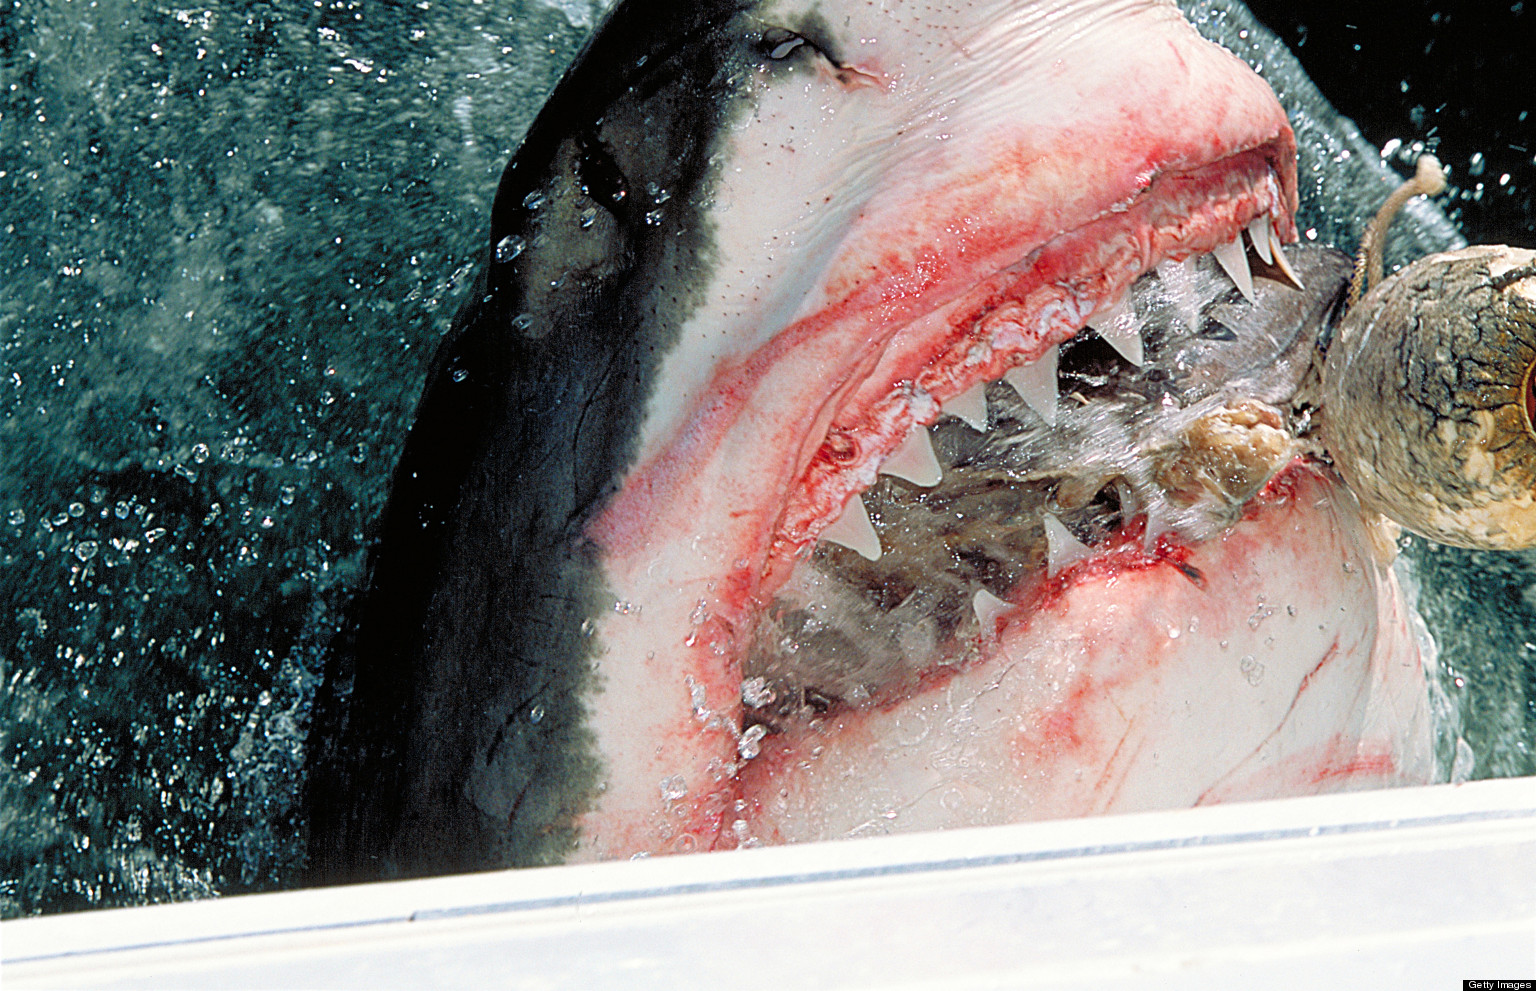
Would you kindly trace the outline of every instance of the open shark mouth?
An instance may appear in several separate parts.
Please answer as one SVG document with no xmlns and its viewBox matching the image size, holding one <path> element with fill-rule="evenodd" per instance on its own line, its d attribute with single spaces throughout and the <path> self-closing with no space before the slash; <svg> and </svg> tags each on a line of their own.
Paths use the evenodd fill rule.
<svg viewBox="0 0 1536 991">
<path fill-rule="evenodd" d="M 878 431 L 833 425 L 787 505 L 763 574 L 734 613 L 708 592 L 694 596 L 682 647 L 719 662 L 682 670 L 688 705 L 672 739 L 699 746 L 708 780 L 694 783 L 676 770 L 653 780 L 663 808 L 611 826 L 592 813 L 585 836 L 602 856 L 714 848 L 1173 806 L 1425 781 L 1433 774 L 1422 666 L 1383 542 L 1328 468 L 1308 458 L 1304 409 L 1290 405 L 1341 302 L 1351 267 L 1343 255 L 1308 249 L 1288 262 L 1266 215 L 1249 224 L 1246 247 L 1157 263 L 1083 333 L 938 405 L 920 388 L 899 387 L 880 408 L 922 408 L 915 425 L 883 459 L 867 456 Z M 982 336 L 959 347 L 986 376 L 1009 359 L 985 317 Z M 846 506 L 813 517 L 807 506 L 850 487 Z M 643 613 L 633 602 L 617 601 L 616 614 Z"/>
<path fill-rule="evenodd" d="M 662 807 L 613 821 L 600 809 L 583 819 L 584 849 L 600 856 L 713 848 L 1172 806 L 1428 780 L 1432 772 L 1422 663 L 1379 535 L 1326 466 L 1307 459 L 1305 409 L 1290 405 L 1341 302 L 1350 264 L 1335 252 L 1307 251 L 1290 262 L 1275 231 L 1289 229 L 1281 177 L 1250 153 L 1205 170 L 1195 188 L 1222 190 L 1216 219 L 1192 198 L 1194 244 L 1239 233 L 1181 261 L 1187 241 L 1136 256 L 1157 260 L 1126 289 L 1117 288 L 1131 264 L 1081 247 L 1100 235 L 1067 238 L 1096 265 L 1075 291 L 1043 250 L 977 289 L 900 327 L 869 377 L 843 386 L 822 438 L 783 503 L 764 509 L 771 537 L 746 542 L 727 573 L 677 588 L 690 610 L 671 659 L 688 699 L 652 753 L 667 755 L 648 780 Z M 659 560 L 637 549 L 624 493 L 590 532 L 607 553 L 636 553 L 655 574 Z M 644 615 L 639 602 L 620 597 L 605 635 Z M 654 676 L 661 654 L 648 648 L 641 669 Z M 998 284 L 1026 284 L 999 300 Z"/>
<path fill-rule="evenodd" d="M 498 192 L 489 265 L 442 353 L 400 467 L 355 651 L 359 660 L 317 722 L 336 764 L 311 777 L 313 862 L 403 872 L 637 855 L 1180 805 L 1425 779 L 1432 773 L 1423 665 L 1382 539 L 1307 442 L 1301 388 L 1346 273 L 1335 255 L 1280 247 L 1295 240 L 1295 139 L 1271 90 L 1241 62 L 1199 37 L 1168 3 L 1124 2 L 851 7 L 833 21 L 783 5 L 689 5 L 674 25 L 641 2 L 622 4 L 540 116 Z"/>
</svg>

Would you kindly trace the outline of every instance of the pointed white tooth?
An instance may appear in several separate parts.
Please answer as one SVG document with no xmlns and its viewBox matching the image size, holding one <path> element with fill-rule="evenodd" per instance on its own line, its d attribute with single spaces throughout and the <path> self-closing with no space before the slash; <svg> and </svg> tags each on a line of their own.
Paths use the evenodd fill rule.
<svg viewBox="0 0 1536 991">
<path fill-rule="evenodd" d="M 1260 258 L 1267 264 L 1274 264 L 1270 243 L 1271 239 L 1271 228 L 1268 214 L 1262 214 L 1251 221 L 1247 228 L 1251 241 Z"/>
<path fill-rule="evenodd" d="M 1015 607 L 982 588 L 973 595 L 973 607 L 984 637 L 991 639 L 997 635 L 997 620 Z"/>
<path fill-rule="evenodd" d="M 821 538 L 855 551 L 870 561 L 878 561 L 883 553 L 878 536 L 871 523 L 861 497 L 856 495 L 847 503 L 841 516 L 820 533 Z"/>
<path fill-rule="evenodd" d="M 1052 514 L 1044 514 L 1043 519 L 1047 543 L 1047 575 L 1053 578 L 1069 566 L 1092 555 L 1091 549 L 1082 543 Z"/>
<path fill-rule="evenodd" d="M 927 429 L 918 425 L 903 443 L 894 450 L 879 467 L 880 473 L 901 478 L 915 485 L 926 488 L 938 484 L 942 479 L 942 469 L 935 455 Z"/>
<path fill-rule="evenodd" d="M 1126 299 L 1122 298 L 1106 309 L 1097 313 L 1088 320 L 1088 325 L 1096 331 L 1128 361 L 1140 367 L 1144 361 L 1143 343 L 1134 312 Z"/>
<path fill-rule="evenodd" d="M 1175 528 L 1166 505 L 1162 500 L 1154 499 L 1149 502 L 1146 512 L 1146 528 L 1144 533 L 1143 546 L 1144 553 L 1151 555 L 1156 546 L 1158 540 L 1163 534 L 1173 532 Z"/>
<path fill-rule="evenodd" d="M 1234 282 L 1249 303 L 1255 302 L 1255 298 L 1251 273 L 1247 261 L 1240 239 L 1235 239 L 1213 249 L 1213 253 L 1223 269 Z"/>
<path fill-rule="evenodd" d="M 988 412 L 985 394 L 985 383 L 979 383 L 959 395 L 945 402 L 941 408 L 944 413 L 957 417 L 979 432 L 985 432 L 987 428 Z"/>
<path fill-rule="evenodd" d="M 1289 263 L 1283 252 L 1282 246 L 1279 239 L 1272 234 L 1270 241 L 1276 264 L 1297 289 L 1305 289 L 1304 285 Z"/>
<path fill-rule="evenodd" d="M 1054 426 L 1057 421 L 1057 382 L 1058 348 L 1054 346 L 1033 363 L 1012 368 L 1002 378 L 1018 393 L 1028 406 L 1041 416 L 1047 424 Z"/>
<path fill-rule="evenodd" d="M 1126 479 L 1116 479 L 1115 485 L 1117 496 L 1120 506 L 1120 518 L 1123 525 L 1133 519 L 1140 511 L 1140 501 L 1134 487 Z"/>
</svg>

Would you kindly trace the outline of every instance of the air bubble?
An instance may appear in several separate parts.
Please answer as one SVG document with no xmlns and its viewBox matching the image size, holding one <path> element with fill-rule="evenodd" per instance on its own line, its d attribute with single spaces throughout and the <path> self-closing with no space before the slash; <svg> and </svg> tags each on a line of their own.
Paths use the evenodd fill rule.
<svg viewBox="0 0 1536 991">
<path fill-rule="evenodd" d="M 597 212 L 595 207 L 588 206 L 581 210 L 578 216 L 578 224 L 583 229 L 590 228 L 596 220 Z"/>
<path fill-rule="evenodd" d="M 528 718 L 530 723 L 536 725 L 542 721 L 546 713 L 545 705 L 540 704 L 535 704 L 529 708 Z"/>
<path fill-rule="evenodd" d="M 545 198 L 542 191 L 536 190 L 527 194 L 522 201 L 525 208 L 531 211 L 537 210 L 543 205 Z"/>
<path fill-rule="evenodd" d="M 99 547 L 97 541 L 81 541 L 75 545 L 73 552 L 75 557 L 79 560 L 83 562 L 87 561 L 94 557 L 98 552 Z"/>
</svg>

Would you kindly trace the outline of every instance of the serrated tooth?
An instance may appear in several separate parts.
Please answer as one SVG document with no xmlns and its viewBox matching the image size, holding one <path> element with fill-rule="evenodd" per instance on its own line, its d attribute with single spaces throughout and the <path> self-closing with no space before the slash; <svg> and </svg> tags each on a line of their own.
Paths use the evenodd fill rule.
<svg viewBox="0 0 1536 991">
<path fill-rule="evenodd" d="M 919 425 L 886 459 L 879 468 L 880 473 L 897 477 L 923 488 L 935 486 L 942 480 L 942 469 L 937 459 L 927 430 Z"/>
<path fill-rule="evenodd" d="M 871 561 L 878 561 L 882 555 L 882 547 L 860 496 L 854 495 L 846 505 L 841 516 L 821 532 L 821 538 L 854 551 Z"/>
<path fill-rule="evenodd" d="M 983 588 L 977 591 L 973 597 L 973 609 L 984 636 L 990 639 L 997 635 L 997 620 L 1014 607 Z"/>
<path fill-rule="evenodd" d="M 1081 542 L 1052 514 L 1044 514 L 1043 520 L 1047 544 L 1047 576 L 1053 578 L 1070 565 L 1092 556 L 1092 550 Z"/>
<path fill-rule="evenodd" d="M 1143 342 L 1135 314 L 1126 298 L 1121 298 L 1109 307 L 1095 314 L 1087 323 L 1107 342 L 1128 361 L 1140 367 L 1144 362 Z"/>
<path fill-rule="evenodd" d="M 1223 269 L 1237 286 L 1244 297 L 1250 304 L 1255 302 L 1255 298 L 1252 277 L 1240 238 L 1235 238 L 1231 241 L 1218 246 L 1212 252 Z"/>
<path fill-rule="evenodd" d="M 1053 346 L 1037 360 L 1029 364 L 1014 367 L 1004 374 L 1003 379 L 1017 392 L 1027 405 L 1042 417 L 1047 424 L 1054 426 L 1057 421 L 1057 384 L 1058 348 Z"/>
<path fill-rule="evenodd" d="M 978 383 L 972 387 L 942 404 L 942 412 L 957 417 L 979 432 L 986 432 L 988 419 L 988 411 L 985 393 L 985 383 Z"/>
<path fill-rule="evenodd" d="M 1284 254 L 1280 239 L 1271 232 L 1270 244 L 1274 255 L 1276 265 L 1299 291 L 1305 288 L 1301 280 L 1289 263 Z"/>
<path fill-rule="evenodd" d="M 1247 228 L 1251 242 L 1260 258 L 1268 265 L 1274 265 L 1273 255 L 1271 249 L 1271 226 L 1268 214 L 1262 214 L 1250 222 Z"/>
</svg>

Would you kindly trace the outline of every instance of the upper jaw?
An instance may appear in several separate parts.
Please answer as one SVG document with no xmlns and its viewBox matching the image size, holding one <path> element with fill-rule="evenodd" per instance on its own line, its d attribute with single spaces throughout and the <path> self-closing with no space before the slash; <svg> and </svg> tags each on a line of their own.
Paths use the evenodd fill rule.
<svg viewBox="0 0 1536 991">
<path fill-rule="evenodd" d="M 1295 237 L 1285 174 L 1272 168 L 1269 150 L 1241 154 L 1194 172 L 1157 181 L 1138 201 L 1047 242 L 1016 263 L 979 280 L 974 287 L 913 319 L 894 333 L 875 368 L 846 393 L 788 498 L 775 538 L 774 559 L 791 560 L 836 520 L 843 504 L 871 484 L 884 463 L 919 431 L 939 419 L 948 404 L 962 410 L 972 405 L 977 385 L 1005 378 L 1030 394 L 1030 379 L 1054 380 L 1043 365 L 1054 367 L 1054 349 L 1093 322 L 1112 328 L 1131 282 L 1160 263 L 1215 251 L 1240 285 L 1252 285 L 1246 266 L 1243 233 L 1259 255 L 1284 258 L 1279 241 Z M 1126 350 L 1140 351 L 1134 341 L 1124 341 Z M 1050 415 L 1044 400 L 1038 401 L 1042 414 Z"/>
</svg>

